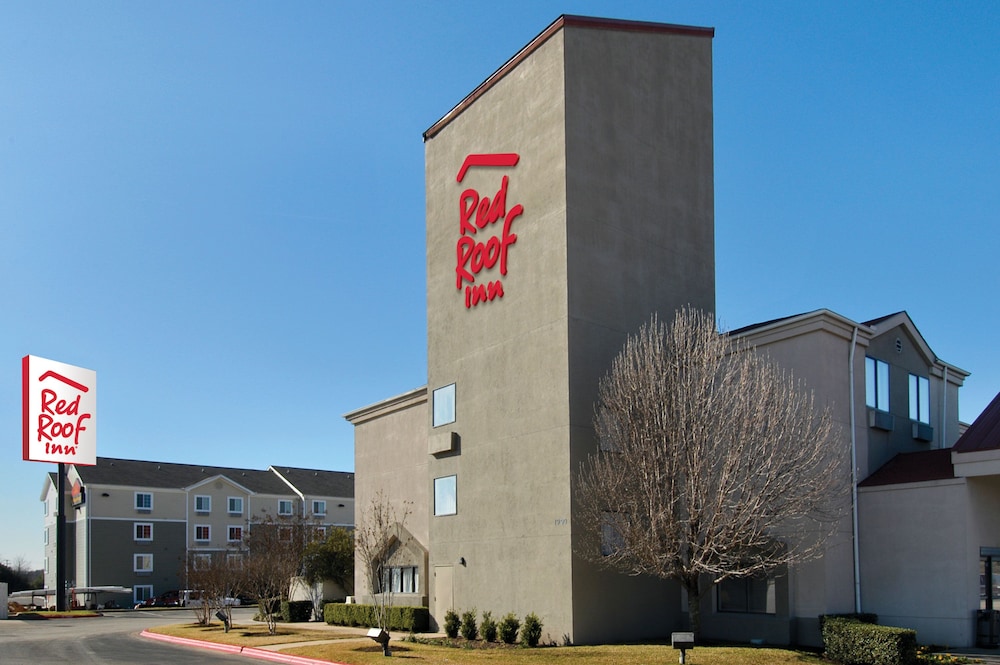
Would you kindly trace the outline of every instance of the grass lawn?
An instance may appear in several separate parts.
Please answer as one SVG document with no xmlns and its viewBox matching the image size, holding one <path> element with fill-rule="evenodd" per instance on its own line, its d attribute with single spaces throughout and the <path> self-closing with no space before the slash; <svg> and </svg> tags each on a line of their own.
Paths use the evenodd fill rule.
<svg viewBox="0 0 1000 665">
<path fill-rule="evenodd" d="M 248 647 L 254 647 L 317 640 L 327 640 L 347 638 L 354 636 L 294 627 L 279 623 L 275 635 L 269 635 L 266 626 L 262 624 L 243 625 L 235 624 L 227 634 L 220 623 L 213 623 L 207 626 L 202 626 L 194 623 L 161 626 L 147 629 L 151 632 L 189 639 Z"/>
<path fill-rule="evenodd" d="M 276 636 L 269 636 L 264 625 L 235 625 L 227 635 L 219 623 L 204 627 L 191 623 L 156 627 L 149 631 L 184 638 L 252 647 L 318 640 L 338 640 L 331 643 L 294 647 L 281 650 L 285 653 L 352 665 L 388 665 L 399 660 L 419 665 L 451 665 L 484 663 L 546 665 L 632 665 L 636 663 L 677 663 L 679 652 L 668 645 L 622 645 L 524 648 L 518 647 L 477 648 L 467 647 L 453 647 L 395 640 L 390 644 L 393 653 L 391 661 L 383 657 L 380 646 L 364 638 L 361 631 L 353 635 L 295 627 L 279 623 Z M 687 664 L 695 665 L 830 665 L 813 653 L 773 648 L 732 647 L 699 647 L 687 652 Z"/>
<path fill-rule="evenodd" d="M 387 660 L 382 654 L 379 645 L 350 642 L 291 648 L 281 652 L 353 665 L 385 664 L 399 659 L 410 663 L 426 665 L 447 665 L 484 663 L 594 665 L 633 665 L 637 663 L 678 663 L 679 652 L 667 645 L 632 645 L 491 649 L 457 648 L 396 641 L 390 643 L 393 661 Z M 816 655 L 780 649 L 729 647 L 700 647 L 687 652 L 686 662 L 690 665 L 812 665 L 829 664 Z"/>
</svg>

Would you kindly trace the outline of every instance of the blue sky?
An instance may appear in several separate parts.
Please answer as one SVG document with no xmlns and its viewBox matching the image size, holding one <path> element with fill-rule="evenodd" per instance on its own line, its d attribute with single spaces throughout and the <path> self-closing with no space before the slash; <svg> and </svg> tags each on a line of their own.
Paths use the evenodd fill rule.
<svg viewBox="0 0 1000 665">
<path fill-rule="evenodd" d="M 49 464 L 21 462 L 20 357 L 32 354 L 97 370 L 101 456 L 264 468 L 273 464 L 352 470 L 354 446 L 346 412 L 426 383 L 423 132 L 563 12 L 714 27 L 717 311 L 727 329 L 824 307 L 859 321 L 906 309 L 939 358 L 972 372 L 961 393 L 961 419 L 971 422 L 1000 389 L 1000 354 L 996 351 L 1000 180 L 1000 51 L 994 41 L 1000 6 L 991 2 L 546 2 L 400 2 L 0 2 L 0 428 L 8 442 L 0 457 L 0 558 L 42 563 L 42 518 L 38 499 Z"/>
</svg>

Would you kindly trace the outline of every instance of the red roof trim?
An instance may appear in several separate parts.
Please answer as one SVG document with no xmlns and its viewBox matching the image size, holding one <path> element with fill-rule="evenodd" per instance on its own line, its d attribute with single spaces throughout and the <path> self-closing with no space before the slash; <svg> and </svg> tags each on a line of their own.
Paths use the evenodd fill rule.
<svg viewBox="0 0 1000 665">
<path fill-rule="evenodd" d="M 714 28 L 696 27 L 662 23 L 622 20 L 570 15 L 563 15 L 557 19 L 475 89 L 450 111 L 423 133 L 424 142 L 432 138 L 470 106 L 519 64 L 533 53 L 551 37 L 564 27 L 575 27 L 624 31 L 673 34 L 714 38 Z"/>
</svg>

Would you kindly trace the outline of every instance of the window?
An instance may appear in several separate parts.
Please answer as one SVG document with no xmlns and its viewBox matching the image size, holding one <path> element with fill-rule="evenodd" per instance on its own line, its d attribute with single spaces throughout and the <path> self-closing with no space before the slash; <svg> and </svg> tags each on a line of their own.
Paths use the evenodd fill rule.
<svg viewBox="0 0 1000 665">
<path fill-rule="evenodd" d="M 230 514 L 241 515 L 243 512 L 243 501 L 242 497 L 228 497 L 228 513 Z"/>
<path fill-rule="evenodd" d="M 211 529 L 210 525 L 195 525 L 195 541 L 200 542 L 207 542 L 211 540 Z"/>
<path fill-rule="evenodd" d="M 226 554 L 226 561 L 227 567 L 233 570 L 243 570 L 243 558 L 242 554 L 235 552 L 230 552 Z"/>
<path fill-rule="evenodd" d="M 293 502 L 290 500 L 279 500 L 278 505 L 278 514 L 286 516 L 292 515 L 293 511 Z"/>
<path fill-rule="evenodd" d="M 729 612 L 763 614 L 775 614 L 775 582 L 773 578 L 751 577 L 750 578 L 732 579 L 723 580 L 717 587 L 718 591 L 718 611 L 723 612 Z"/>
<path fill-rule="evenodd" d="M 241 542 L 243 537 L 243 530 L 242 526 L 236 525 L 230 525 L 228 528 L 227 540 L 231 543 L 236 542 Z"/>
<path fill-rule="evenodd" d="M 292 528 L 287 526 L 279 526 L 277 532 L 278 540 L 282 542 L 290 542 L 292 539 Z"/>
<path fill-rule="evenodd" d="M 153 537 L 153 527 L 152 523 L 136 522 L 134 525 L 134 541 L 152 541 Z"/>
<path fill-rule="evenodd" d="M 211 559 L 212 555 L 208 553 L 193 554 L 192 563 L 193 569 L 199 571 L 208 570 L 211 566 Z"/>
<path fill-rule="evenodd" d="M 439 388 L 433 391 L 433 427 L 449 424 L 454 422 L 456 418 L 456 409 L 455 405 L 456 397 L 456 388 L 455 384 L 452 384 Z"/>
<path fill-rule="evenodd" d="M 43 544 L 48 546 L 49 542 L 49 531 L 48 527 L 45 527 L 43 531 Z"/>
<path fill-rule="evenodd" d="M 43 516 L 47 516 L 49 513 L 49 505 L 47 500 L 43 502 Z"/>
<path fill-rule="evenodd" d="M 885 362 L 866 356 L 866 403 L 868 407 L 888 412 L 889 408 L 889 365 Z"/>
<path fill-rule="evenodd" d="M 135 492 L 135 510 L 147 512 L 151 511 L 153 506 L 153 497 L 151 493 L 143 492 Z"/>
<path fill-rule="evenodd" d="M 324 526 L 319 526 L 314 528 L 314 540 L 320 541 L 325 540 L 327 533 L 327 528 Z"/>
<path fill-rule="evenodd" d="M 197 495 L 195 498 L 195 511 L 198 513 L 210 513 L 211 509 L 211 496 L 203 495 Z"/>
<path fill-rule="evenodd" d="M 434 479 L 434 516 L 453 515 L 457 513 L 457 477 L 454 475 Z"/>
<path fill-rule="evenodd" d="M 326 515 L 326 500 L 314 500 L 312 503 L 312 513 L 315 515 Z"/>
<path fill-rule="evenodd" d="M 49 565 L 49 559 L 46 557 L 44 561 L 44 573 L 47 574 L 50 572 Z"/>
<path fill-rule="evenodd" d="M 402 567 L 389 567 L 383 570 L 382 588 L 383 592 L 402 593 L 408 593 L 412 594 L 419 593 L 419 575 L 418 568 L 414 566 L 406 566 Z"/>
<path fill-rule="evenodd" d="M 911 374 L 909 376 L 909 415 L 911 420 L 927 424 L 929 424 L 929 378 L 918 376 Z"/>
<path fill-rule="evenodd" d="M 153 572 L 153 554 L 133 554 L 133 570 L 137 573 L 149 573 Z"/>
<path fill-rule="evenodd" d="M 134 595 L 134 602 L 137 604 L 149 599 L 153 597 L 153 585 L 133 585 Z"/>
</svg>

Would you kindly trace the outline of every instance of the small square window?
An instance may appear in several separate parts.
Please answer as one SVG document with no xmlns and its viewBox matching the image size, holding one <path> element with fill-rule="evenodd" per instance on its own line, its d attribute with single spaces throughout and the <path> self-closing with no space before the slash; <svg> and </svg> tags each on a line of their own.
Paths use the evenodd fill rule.
<svg viewBox="0 0 1000 665">
<path fill-rule="evenodd" d="M 197 495 L 195 498 L 195 511 L 198 513 L 211 513 L 211 496 L 203 495 Z"/>
<path fill-rule="evenodd" d="M 226 554 L 226 563 L 229 568 L 235 570 L 243 570 L 243 555 L 237 552 L 231 552 Z"/>
<path fill-rule="evenodd" d="M 312 503 L 312 511 L 314 515 L 326 515 L 326 501 L 322 500 L 314 500 Z"/>
<path fill-rule="evenodd" d="M 293 502 L 290 500 L 279 500 L 278 505 L 278 514 L 284 516 L 288 516 L 292 515 L 293 511 Z"/>
<path fill-rule="evenodd" d="M 210 525 L 195 525 L 195 540 L 198 542 L 207 542 L 211 540 L 211 529 Z"/>
<path fill-rule="evenodd" d="M 137 573 L 149 573 L 153 572 L 153 554 L 133 554 L 134 567 L 133 570 Z"/>
<path fill-rule="evenodd" d="M 200 553 L 198 554 L 194 554 L 192 559 L 193 569 L 199 571 L 208 570 L 211 566 L 211 553 Z"/>
<path fill-rule="evenodd" d="M 434 516 L 453 515 L 457 513 L 457 477 L 454 475 L 434 479 Z"/>
<path fill-rule="evenodd" d="M 241 515 L 243 512 L 243 497 L 228 497 L 228 513 L 232 515 Z"/>
<path fill-rule="evenodd" d="M 229 543 L 241 542 L 243 537 L 242 526 L 232 526 L 232 525 L 228 527 L 228 532 L 227 539 Z"/>
<path fill-rule="evenodd" d="M 43 531 L 43 544 L 48 546 L 49 542 L 49 530 L 47 526 Z"/>
<path fill-rule="evenodd" d="M 152 523 L 138 522 L 134 524 L 134 541 L 152 541 L 153 537 L 153 527 Z"/>
<path fill-rule="evenodd" d="M 437 427 L 455 422 L 456 418 L 456 384 L 450 384 L 433 391 L 433 427 Z"/>
<path fill-rule="evenodd" d="M 134 602 L 139 603 L 153 597 L 153 585 L 133 585 L 134 598 Z"/>
<path fill-rule="evenodd" d="M 146 512 L 151 511 L 153 507 L 153 497 L 152 493 L 142 492 L 135 492 L 135 506 L 136 510 Z"/>
</svg>

